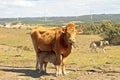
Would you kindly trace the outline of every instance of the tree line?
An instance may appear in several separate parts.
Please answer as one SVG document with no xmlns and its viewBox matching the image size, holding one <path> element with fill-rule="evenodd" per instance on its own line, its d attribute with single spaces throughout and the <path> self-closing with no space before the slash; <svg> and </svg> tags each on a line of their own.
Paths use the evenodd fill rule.
<svg viewBox="0 0 120 80">
<path fill-rule="evenodd" d="M 90 34 L 88 35 L 95 34 L 101 36 L 104 40 L 108 40 L 111 44 L 118 45 L 120 45 L 120 24 L 114 23 L 113 23 L 110 21 L 104 21 L 101 23 L 78 23 L 78 25 L 80 25 L 84 31 L 84 34 Z"/>
</svg>

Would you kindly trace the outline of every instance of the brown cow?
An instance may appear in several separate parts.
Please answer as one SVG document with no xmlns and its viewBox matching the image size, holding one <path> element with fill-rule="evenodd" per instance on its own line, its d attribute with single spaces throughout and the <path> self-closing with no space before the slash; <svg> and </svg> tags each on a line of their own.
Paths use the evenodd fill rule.
<svg viewBox="0 0 120 80">
<path fill-rule="evenodd" d="M 71 52 L 72 46 L 75 41 L 75 34 L 76 36 L 75 27 L 76 25 L 74 23 L 70 23 L 65 26 L 67 27 L 61 28 L 52 28 L 48 29 L 44 28 L 36 28 L 31 31 L 31 36 L 34 47 L 37 55 L 36 56 L 37 61 L 36 65 L 36 69 L 40 69 L 38 67 L 38 61 L 39 63 L 38 57 L 39 51 L 54 51 L 56 56 L 56 63 L 55 61 L 56 69 L 56 75 L 58 76 L 64 74 L 66 74 L 65 67 L 65 62 L 66 58 Z M 40 70 L 41 72 L 41 69 Z"/>
</svg>

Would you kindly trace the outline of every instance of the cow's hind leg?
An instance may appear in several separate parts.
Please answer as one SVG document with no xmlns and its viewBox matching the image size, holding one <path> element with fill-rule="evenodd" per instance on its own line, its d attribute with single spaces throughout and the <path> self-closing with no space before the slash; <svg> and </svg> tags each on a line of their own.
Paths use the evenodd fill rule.
<svg viewBox="0 0 120 80">
<path fill-rule="evenodd" d="M 98 53 L 97 48 L 96 48 L 93 50 L 97 53 Z"/>
</svg>

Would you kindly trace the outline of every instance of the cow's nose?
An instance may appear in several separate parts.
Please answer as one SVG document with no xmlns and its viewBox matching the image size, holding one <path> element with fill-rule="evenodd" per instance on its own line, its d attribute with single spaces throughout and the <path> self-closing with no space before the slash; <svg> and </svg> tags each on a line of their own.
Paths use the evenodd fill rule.
<svg viewBox="0 0 120 80">
<path fill-rule="evenodd" d="M 73 43 L 75 42 L 75 39 L 72 39 Z"/>
<path fill-rule="evenodd" d="M 75 39 L 70 39 L 69 42 L 71 43 L 75 43 Z"/>
</svg>

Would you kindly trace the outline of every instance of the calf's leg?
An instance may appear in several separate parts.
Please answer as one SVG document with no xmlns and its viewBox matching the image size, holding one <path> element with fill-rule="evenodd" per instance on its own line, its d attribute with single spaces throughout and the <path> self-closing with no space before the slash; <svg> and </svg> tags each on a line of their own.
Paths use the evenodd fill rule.
<svg viewBox="0 0 120 80">
<path fill-rule="evenodd" d="M 46 74 L 47 71 L 46 70 L 48 62 L 45 62 L 44 65 L 44 70 Z"/>
<path fill-rule="evenodd" d="M 37 55 L 36 56 L 36 71 L 39 71 L 39 59 Z"/>
</svg>

